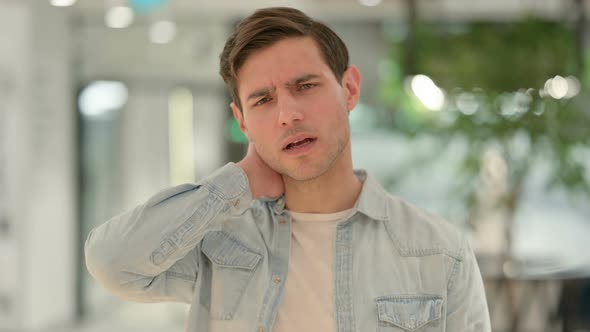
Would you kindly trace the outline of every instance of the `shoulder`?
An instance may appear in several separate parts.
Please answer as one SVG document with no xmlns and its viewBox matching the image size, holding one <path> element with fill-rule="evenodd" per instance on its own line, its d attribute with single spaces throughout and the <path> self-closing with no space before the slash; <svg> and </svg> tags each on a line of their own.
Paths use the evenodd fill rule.
<svg viewBox="0 0 590 332">
<path fill-rule="evenodd" d="M 402 256 L 422 256 L 433 255 L 442 253 L 461 261 L 468 243 L 466 237 L 460 229 L 443 218 L 414 205 L 397 196 L 386 191 L 376 179 L 369 175 L 363 170 L 359 170 L 355 172 L 364 183 L 357 207 L 372 219 L 379 220 L 383 222 L 392 240 Z"/>
<path fill-rule="evenodd" d="M 409 202 L 395 195 L 388 193 L 383 189 L 381 193 L 381 203 L 383 207 L 382 220 L 391 238 L 401 255 L 406 256 L 424 256 L 443 253 L 457 260 L 461 260 L 467 243 L 465 234 L 456 226 L 452 224 L 447 220 Z"/>
</svg>

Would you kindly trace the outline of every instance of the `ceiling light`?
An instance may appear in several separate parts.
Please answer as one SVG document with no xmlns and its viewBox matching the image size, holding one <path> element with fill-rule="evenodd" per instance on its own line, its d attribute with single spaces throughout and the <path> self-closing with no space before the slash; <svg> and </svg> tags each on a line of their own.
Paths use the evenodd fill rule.
<svg viewBox="0 0 590 332">
<path fill-rule="evenodd" d="M 117 6 L 109 9 L 108 10 L 105 16 L 105 22 L 108 27 L 115 28 L 124 28 L 129 26 L 133 22 L 134 16 L 133 12 L 130 7 L 122 6 Z"/>
<path fill-rule="evenodd" d="M 382 1 L 383 0 L 359 0 L 360 3 L 365 6 L 372 7 L 379 5 Z"/>
<path fill-rule="evenodd" d="M 93 117 L 98 117 L 120 109 L 127 103 L 128 97 L 128 92 L 127 88 L 123 83 L 116 81 L 95 81 L 88 85 L 81 93 L 78 100 L 78 104 L 80 111 L 84 116 Z"/>
<path fill-rule="evenodd" d="M 49 3 L 54 6 L 59 7 L 67 7 L 72 5 L 78 0 L 50 0 Z"/>
<path fill-rule="evenodd" d="M 159 21 L 152 24 L 149 31 L 150 39 L 153 43 L 161 44 L 165 44 L 173 40 L 176 34 L 176 26 L 174 22 L 168 21 Z"/>
</svg>

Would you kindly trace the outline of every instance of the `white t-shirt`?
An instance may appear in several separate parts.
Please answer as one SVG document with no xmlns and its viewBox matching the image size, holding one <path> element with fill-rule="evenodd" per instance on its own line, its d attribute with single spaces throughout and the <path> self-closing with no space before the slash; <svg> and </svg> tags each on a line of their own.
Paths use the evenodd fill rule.
<svg viewBox="0 0 590 332">
<path fill-rule="evenodd" d="M 330 331 L 336 331 L 335 322 L 333 268 L 336 225 L 349 217 L 353 209 L 349 209 L 341 212 L 325 214 L 300 213 L 289 211 L 293 219 L 292 225 L 291 246 L 288 275 L 282 300 L 279 306 L 277 315 L 272 332 Z"/>
</svg>

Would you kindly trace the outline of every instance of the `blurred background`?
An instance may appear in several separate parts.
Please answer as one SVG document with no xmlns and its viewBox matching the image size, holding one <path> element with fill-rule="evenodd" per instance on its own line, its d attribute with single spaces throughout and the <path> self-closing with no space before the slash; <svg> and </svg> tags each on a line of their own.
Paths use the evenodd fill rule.
<svg viewBox="0 0 590 332">
<path fill-rule="evenodd" d="M 218 56 L 234 24 L 258 7 L 281 5 L 296 7 L 329 24 L 343 38 L 363 76 L 362 103 L 350 114 L 354 167 L 368 169 L 390 192 L 444 217 L 461 227 L 472 240 L 485 282 L 494 331 L 590 331 L 590 28 L 587 22 L 590 0 L 328 0 L 252 1 L 230 0 L 0 0 L 0 331 L 183 331 L 188 305 L 178 304 L 133 304 L 116 299 L 91 280 L 84 266 L 83 245 L 89 230 L 121 211 L 132 208 L 165 187 L 196 181 L 227 162 L 240 160 L 247 143 L 231 116 L 229 96 L 218 73 Z"/>
</svg>

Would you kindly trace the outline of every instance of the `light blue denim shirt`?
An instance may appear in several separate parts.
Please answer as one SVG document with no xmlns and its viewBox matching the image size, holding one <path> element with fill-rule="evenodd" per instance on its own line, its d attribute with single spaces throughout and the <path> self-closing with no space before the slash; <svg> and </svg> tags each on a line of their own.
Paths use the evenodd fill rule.
<svg viewBox="0 0 590 332">
<path fill-rule="evenodd" d="M 285 209 L 284 199 L 270 200 L 252 200 L 246 173 L 233 163 L 229 163 L 198 183 L 181 185 L 162 191 L 131 211 L 117 216 L 96 228 L 89 235 L 85 246 L 86 262 L 89 272 L 107 289 L 123 299 L 140 302 L 177 301 L 191 304 L 186 330 L 192 332 L 246 331 L 251 332 L 271 332 L 287 279 L 291 236 L 291 217 Z M 407 203 L 388 193 L 372 178 L 362 171 L 355 171 L 356 175 L 363 181 L 363 188 L 351 217 L 337 225 L 333 267 L 334 281 L 335 320 L 338 332 L 359 331 L 490 332 L 489 315 L 481 276 L 472 249 L 461 232 L 447 222 Z"/>
</svg>

